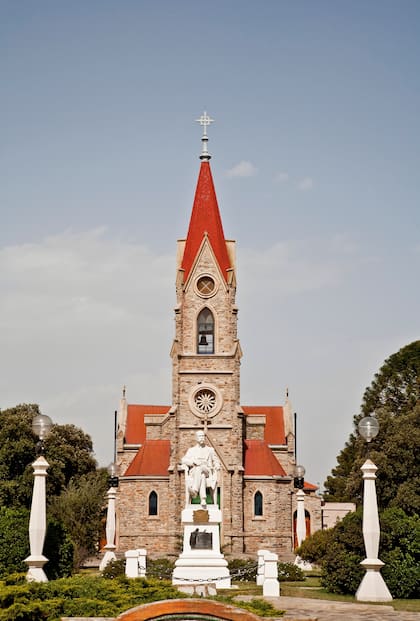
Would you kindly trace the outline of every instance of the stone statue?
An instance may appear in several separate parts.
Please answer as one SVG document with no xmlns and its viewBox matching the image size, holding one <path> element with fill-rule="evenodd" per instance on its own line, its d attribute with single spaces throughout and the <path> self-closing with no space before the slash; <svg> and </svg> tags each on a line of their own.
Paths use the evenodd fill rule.
<svg viewBox="0 0 420 621">
<path fill-rule="evenodd" d="M 196 433 L 197 444 L 189 449 L 182 459 L 182 463 L 185 467 L 186 485 L 186 495 L 187 503 L 193 498 L 200 497 L 201 506 L 206 506 L 207 488 L 211 489 L 213 504 L 217 503 L 216 495 L 218 474 L 220 467 L 220 462 L 213 448 L 205 444 L 205 436 L 204 431 L 200 430 Z"/>
</svg>

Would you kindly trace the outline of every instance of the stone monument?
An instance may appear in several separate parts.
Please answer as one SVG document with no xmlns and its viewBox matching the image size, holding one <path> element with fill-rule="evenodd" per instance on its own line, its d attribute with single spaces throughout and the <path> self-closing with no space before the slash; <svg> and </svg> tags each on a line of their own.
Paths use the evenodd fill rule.
<svg viewBox="0 0 420 621">
<path fill-rule="evenodd" d="M 197 444 L 188 450 L 182 460 L 185 473 L 185 487 L 186 505 L 182 512 L 181 519 L 184 531 L 183 550 L 175 564 L 172 581 L 173 585 L 181 585 L 193 587 L 205 584 L 214 584 L 216 588 L 230 588 L 231 581 L 226 559 L 220 551 L 220 526 L 222 519 L 221 511 L 217 503 L 217 486 L 220 467 L 220 462 L 214 449 L 206 444 L 204 431 L 200 430 L 196 434 Z M 200 505 L 192 502 L 195 497 L 199 499 Z M 207 500 L 208 495 L 211 500 L 208 504 Z"/>
</svg>

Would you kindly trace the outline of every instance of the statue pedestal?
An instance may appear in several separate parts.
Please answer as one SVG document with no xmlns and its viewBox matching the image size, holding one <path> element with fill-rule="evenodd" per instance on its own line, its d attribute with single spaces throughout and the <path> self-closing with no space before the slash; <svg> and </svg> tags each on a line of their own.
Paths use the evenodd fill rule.
<svg viewBox="0 0 420 621">
<path fill-rule="evenodd" d="M 184 528 L 183 550 L 175 564 L 172 580 L 173 585 L 181 585 L 196 586 L 206 584 L 213 584 L 218 588 L 231 588 L 231 581 L 227 562 L 220 550 L 220 524 L 222 519 L 221 512 L 217 505 L 208 505 L 204 507 L 197 505 L 188 505 L 182 512 L 181 518 Z"/>
</svg>

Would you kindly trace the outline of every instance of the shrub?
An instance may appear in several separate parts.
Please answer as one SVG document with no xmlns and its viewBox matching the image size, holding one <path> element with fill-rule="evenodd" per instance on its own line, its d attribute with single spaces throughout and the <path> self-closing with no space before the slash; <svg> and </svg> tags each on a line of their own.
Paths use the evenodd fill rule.
<svg viewBox="0 0 420 621">
<path fill-rule="evenodd" d="M 95 576 L 78 576 L 71 578 L 61 579 L 45 583 L 19 583 L 12 585 L 6 585 L 4 581 L 0 583 L 0 621 L 57 621 L 63 616 L 109 616 L 113 617 L 132 607 L 157 600 L 178 598 L 185 596 L 178 591 L 167 581 L 148 579 L 127 579 L 123 577 L 110 580 Z"/>
<path fill-rule="evenodd" d="M 232 580 L 236 582 L 249 581 L 255 581 L 257 573 L 257 564 L 255 560 L 250 558 L 246 559 L 230 559 L 228 562 L 228 567 Z"/>
<path fill-rule="evenodd" d="M 174 561 L 168 558 L 164 557 L 163 558 L 153 559 L 147 560 L 147 568 L 146 572 L 148 577 L 171 580 L 175 565 Z"/>
<path fill-rule="evenodd" d="M 329 592 L 342 594 L 355 593 L 365 572 L 359 564 L 364 559 L 359 555 L 346 550 L 344 546 L 338 543 L 334 542 L 331 546 L 321 565 L 321 585 L 325 587 Z"/>
<path fill-rule="evenodd" d="M 125 575 L 125 560 L 123 559 L 115 560 L 111 560 L 106 566 L 102 572 L 102 577 L 106 579 L 114 579 Z"/>
<path fill-rule="evenodd" d="M 360 563 L 365 557 L 362 529 L 362 508 L 356 512 L 349 514 L 333 528 L 322 533 L 318 532 L 303 542 L 297 553 L 304 559 L 321 565 L 321 583 L 328 590 L 335 593 L 350 594 L 355 593 L 365 572 Z M 401 508 L 389 508 L 380 514 L 381 538 L 379 550 L 379 557 L 385 564 L 382 570 L 382 574 L 393 597 L 402 598 L 419 598 L 420 570 L 418 560 L 420 553 L 420 517 L 415 515 L 409 517 Z"/>
<path fill-rule="evenodd" d="M 304 581 L 305 577 L 303 572 L 301 568 L 294 564 L 290 563 L 278 562 L 278 579 L 280 582 L 285 581 Z"/>
<path fill-rule="evenodd" d="M 4 506 L 0 508 L 0 577 L 1 577 L 13 572 L 23 572 L 27 570 L 27 566 L 23 561 L 29 554 L 29 539 L 28 535 L 29 517 L 29 511 L 24 508 L 9 508 Z"/>
<path fill-rule="evenodd" d="M 381 559 L 386 563 L 381 572 L 390 591 L 394 598 L 406 599 L 409 598 L 420 598 L 420 569 L 419 560 L 412 556 L 404 554 L 400 549 L 395 549 L 383 555 Z"/>
<path fill-rule="evenodd" d="M 55 519 L 51 519 L 48 523 L 44 548 L 44 554 L 49 560 L 45 567 L 45 573 L 50 580 L 65 577 L 71 576 L 73 572 L 74 545 L 69 535 L 62 524 Z"/>
<path fill-rule="evenodd" d="M 311 563 L 319 563 L 326 555 L 333 538 L 333 529 L 328 529 L 326 530 L 319 530 L 303 541 L 299 548 L 296 551 L 297 555 L 301 557 L 302 559 Z"/>
</svg>

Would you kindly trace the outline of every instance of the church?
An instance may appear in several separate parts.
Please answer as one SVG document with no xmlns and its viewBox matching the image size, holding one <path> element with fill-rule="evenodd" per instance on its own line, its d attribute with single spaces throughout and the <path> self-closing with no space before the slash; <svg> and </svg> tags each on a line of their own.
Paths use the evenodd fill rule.
<svg viewBox="0 0 420 621">
<path fill-rule="evenodd" d="M 172 361 L 172 403 L 167 405 L 128 404 L 124 389 L 117 416 L 116 449 L 120 476 L 116 512 L 116 545 L 119 552 L 143 548 L 152 556 L 178 556 L 182 543 L 181 513 L 185 503 L 185 473 L 181 458 L 194 443 L 197 431 L 204 432 L 206 444 L 214 450 L 220 464 L 214 497 L 221 510 L 220 542 L 223 552 L 231 557 L 254 556 L 260 548 L 279 554 L 279 560 L 290 560 L 296 545 L 295 434 L 292 409 L 287 393 L 283 405 L 243 405 L 240 396 L 240 370 L 242 351 L 237 331 L 238 311 L 235 301 L 237 284 L 235 242 L 225 238 L 210 165 L 207 129 L 212 120 L 205 112 L 198 120 L 203 129 L 198 179 L 186 238 L 177 242 L 175 332 L 170 354 Z M 316 494 L 317 487 L 304 480 L 306 528 L 308 534 L 321 528 L 321 499 Z"/>
</svg>

